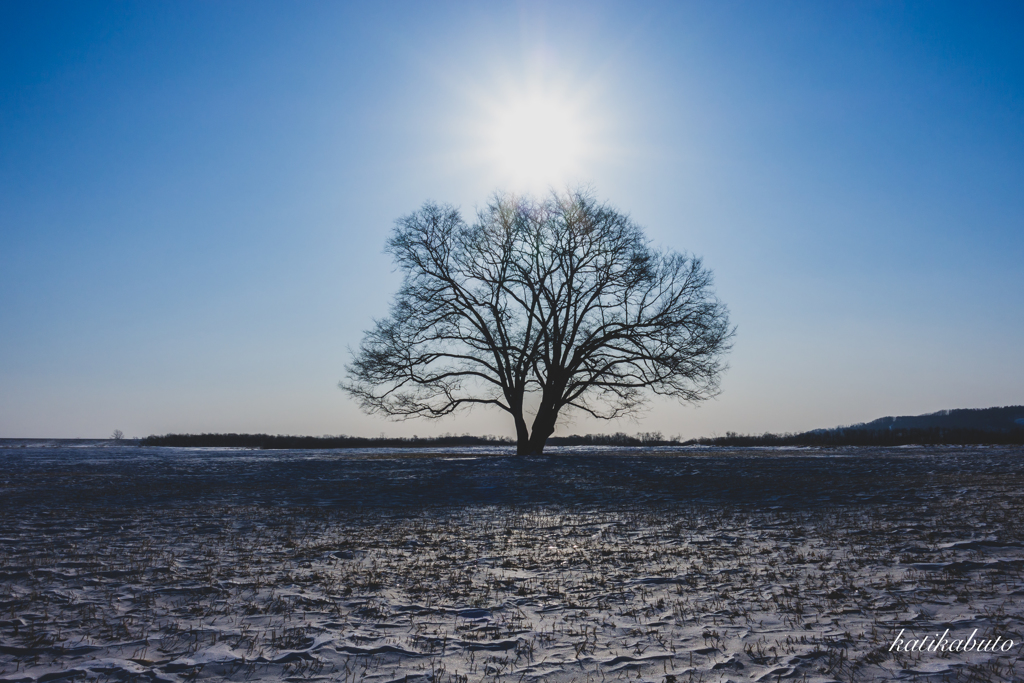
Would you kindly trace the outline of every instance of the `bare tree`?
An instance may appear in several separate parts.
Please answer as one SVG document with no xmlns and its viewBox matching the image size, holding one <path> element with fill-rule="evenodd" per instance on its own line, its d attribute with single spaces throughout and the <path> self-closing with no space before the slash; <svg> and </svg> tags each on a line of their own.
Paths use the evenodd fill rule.
<svg viewBox="0 0 1024 683">
<path fill-rule="evenodd" d="M 541 454 L 562 410 L 575 409 L 607 420 L 636 412 L 648 392 L 672 396 L 689 403 L 715 396 L 732 335 L 727 310 L 712 292 L 712 277 L 699 258 L 651 248 L 641 229 L 625 215 L 595 201 L 589 193 L 574 191 L 540 200 L 498 194 L 470 226 L 455 208 L 428 203 L 419 211 L 398 220 L 386 247 L 405 277 L 389 314 L 366 333 L 340 387 L 359 400 L 364 410 L 396 418 L 443 417 L 464 406 L 491 405 L 508 412 L 515 421 L 519 454 Z M 531 428 L 526 415 L 534 412 Z"/>
</svg>

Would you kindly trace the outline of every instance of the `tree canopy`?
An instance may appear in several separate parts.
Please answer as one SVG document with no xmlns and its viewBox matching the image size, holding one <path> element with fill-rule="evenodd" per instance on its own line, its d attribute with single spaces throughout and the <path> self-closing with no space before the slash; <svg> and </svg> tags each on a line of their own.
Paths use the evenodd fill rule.
<svg viewBox="0 0 1024 683">
<path fill-rule="evenodd" d="M 452 206 L 427 203 L 418 211 L 399 219 L 386 247 L 405 278 L 387 317 L 376 321 L 361 343 L 340 386 L 358 400 L 364 410 L 397 418 L 440 418 L 468 405 L 491 405 L 507 412 L 514 418 L 519 454 L 541 453 L 563 410 L 578 410 L 599 418 L 618 418 L 637 411 L 649 393 L 673 396 L 685 402 L 698 402 L 716 394 L 733 333 L 726 308 L 713 294 L 711 273 L 696 256 L 652 249 L 642 230 L 630 218 L 579 190 L 538 199 L 497 194 L 470 225 Z"/>
</svg>

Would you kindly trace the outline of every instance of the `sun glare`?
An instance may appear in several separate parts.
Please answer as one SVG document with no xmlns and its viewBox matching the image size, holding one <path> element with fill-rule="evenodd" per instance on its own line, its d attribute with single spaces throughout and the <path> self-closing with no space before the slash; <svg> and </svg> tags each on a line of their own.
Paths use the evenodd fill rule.
<svg viewBox="0 0 1024 683">
<path fill-rule="evenodd" d="M 585 95 L 579 93 L 573 97 L 569 88 L 557 88 L 549 87 L 508 88 L 498 96 L 480 96 L 478 101 L 482 105 L 477 125 L 478 137 L 477 157 L 504 189 L 536 191 L 571 183 L 588 181 L 588 166 L 594 159 L 595 121 Z"/>
<path fill-rule="evenodd" d="M 491 136 L 491 155 L 503 173 L 518 185 L 538 185 L 563 183 L 579 172 L 584 151 L 582 120 L 569 104 L 548 96 L 534 95 L 517 102 L 511 102 L 495 114 Z"/>
</svg>

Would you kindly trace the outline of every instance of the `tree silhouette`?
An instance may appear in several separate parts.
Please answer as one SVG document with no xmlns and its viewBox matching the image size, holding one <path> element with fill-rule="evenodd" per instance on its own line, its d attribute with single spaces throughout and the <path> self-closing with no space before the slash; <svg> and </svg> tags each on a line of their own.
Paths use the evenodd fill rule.
<svg viewBox="0 0 1024 683">
<path fill-rule="evenodd" d="M 398 221 L 386 247 L 405 277 L 388 315 L 367 332 L 340 386 L 358 400 L 364 410 L 397 418 L 445 416 L 464 406 L 494 405 L 513 416 L 519 454 L 541 454 L 562 410 L 575 409 L 607 420 L 636 412 L 648 392 L 676 397 L 685 402 L 697 402 L 715 395 L 732 335 L 727 310 L 712 292 L 712 277 L 699 258 L 651 248 L 641 229 L 627 217 L 578 190 L 543 199 L 497 195 L 470 226 L 453 206 L 430 204 Z M 527 426 L 527 414 L 533 413 L 532 427 Z"/>
</svg>

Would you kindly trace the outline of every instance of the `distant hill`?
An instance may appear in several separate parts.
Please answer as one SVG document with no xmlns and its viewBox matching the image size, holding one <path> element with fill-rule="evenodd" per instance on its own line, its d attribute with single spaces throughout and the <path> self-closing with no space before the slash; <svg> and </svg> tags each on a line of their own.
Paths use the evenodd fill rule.
<svg viewBox="0 0 1024 683">
<path fill-rule="evenodd" d="M 852 426 L 847 429 L 878 430 L 922 429 L 965 429 L 992 432 L 1007 432 L 1024 425 L 1024 406 L 1010 406 L 982 409 L 965 409 L 947 410 L 916 416 L 883 417 L 869 422 Z"/>
<path fill-rule="evenodd" d="M 729 433 L 722 437 L 703 438 L 685 442 L 689 444 L 727 446 L 825 446 L 870 445 L 886 446 L 920 444 L 924 445 L 1011 444 L 1024 444 L 1024 406 L 1008 406 L 983 409 L 956 409 L 916 416 L 883 417 L 870 422 L 828 429 L 818 429 L 795 434 L 742 435 Z"/>
</svg>

